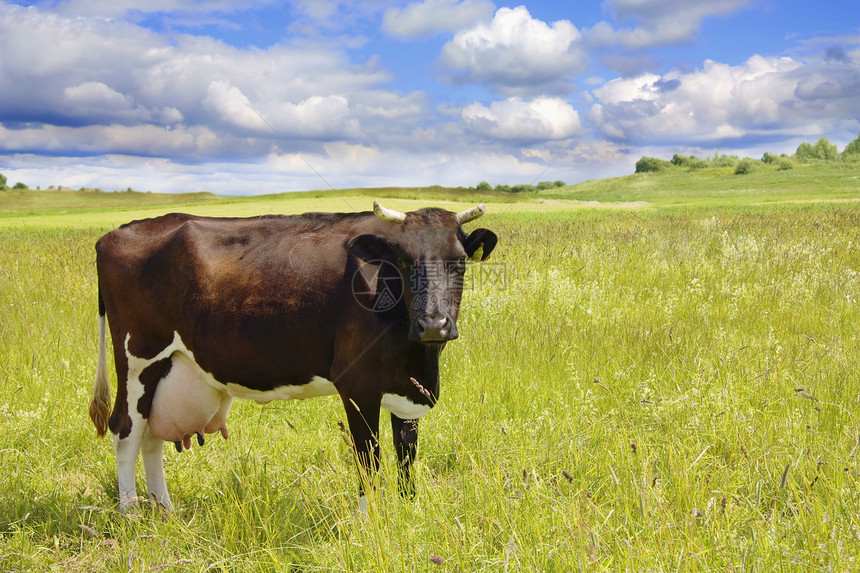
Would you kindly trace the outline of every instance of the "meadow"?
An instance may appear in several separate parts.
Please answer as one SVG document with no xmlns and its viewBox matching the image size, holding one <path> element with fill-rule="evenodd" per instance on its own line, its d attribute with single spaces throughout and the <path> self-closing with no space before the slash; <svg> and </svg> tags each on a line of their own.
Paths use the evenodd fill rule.
<svg viewBox="0 0 860 573">
<path fill-rule="evenodd" d="M 572 188 L 568 195 L 487 204 L 489 213 L 475 224 L 495 230 L 501 242 L 490 261 L 469 267 L 459 337 L 444 351 L 441 401 L 420 423 L 416 500 L 397 496 L 389 424 L 382 423 L 383 481 L 365 516 L 357 514 L 357 482 L 350 449 L 337 427 L 344 414 L 337 398 L 275 403 L 236 402 L 230 415 L 230 440 L 210 438 L 202 449 L 164 453 L 167 482 L 177 509 L 170 515 L 148 502 L 129 515 L 119 514 L 111 441 L 97 439 L 87 413 L 96 358 L 97 321 L 93 242 L 116 223 L 171 206 L 64 207 L 72 212 L 18 210 L 0 221 L 0 571 L 757 571 L 858 570 L 860 548 L 860 206 L 851 177 L 796 202 L 797 192 L 756 190 L 736 201 L 717 201 L 707 189 L 648 204 L 636 185 L 663 188 L 656 178 L 637 176 L 609 204 L 591 205 L 598 182 Z M 366 208 L 366 195 L 355 192 L 346 200 L 329 195 L 187 202 L 181 208 L 212 214 L 267 212 Z M 417 199 L 392 199 L 394 209 L 412 208 Z M 449 195 L 428 202 L 459 206 Z"/>
</svg>

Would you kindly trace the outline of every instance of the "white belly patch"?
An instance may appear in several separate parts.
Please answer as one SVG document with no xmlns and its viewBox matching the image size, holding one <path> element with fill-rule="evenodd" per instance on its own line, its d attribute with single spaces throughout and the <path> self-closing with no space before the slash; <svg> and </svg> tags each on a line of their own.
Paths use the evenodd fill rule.
<svg viewBox="0 0 860 573">
<path fill-rule="evenodd" d="M 226 383 L 227 393 L 236 398 L 253 400 L 259 403 L 267 403 L 273 400 L 305 399 L 336 394 L 337 390 L 332 382 L 322 377 L 314 376 L 307 384 L 283 386 L 269 391 L 260 391 L 247 388 L 237 384 Z"/>
<path fill-rule="evenodd" d="M 383 394 L 381 406 L 398 417 L 405 420 L 410 420 L 420 418 L 432 409 L 430 405 L 417 404 L 405 397 L 395 394 L 388 393 Z"/>
</svg>

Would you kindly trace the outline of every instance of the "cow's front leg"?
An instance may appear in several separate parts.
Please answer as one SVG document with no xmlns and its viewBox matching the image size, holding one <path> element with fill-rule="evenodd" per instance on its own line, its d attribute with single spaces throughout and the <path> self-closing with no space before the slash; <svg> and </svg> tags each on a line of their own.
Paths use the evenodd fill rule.
<svg viewBox="0 0 860 573">
<path fill-rule="evenodd" d="M 378 440 L 379 421 L 381 398 L 356 400 L 355 398 L 343 397 L 344 404 L 360 476 L 359 503 L 360 512 L 366 512 L 367 503 L 366 488 L 372 488 L 377 477 L 380 455 Z"/>
<path fill-rule="evenodd" d="M 398 460 L 398 482 L 401 495 L 410 498 L 415 497 L 415 486 L 412 475 L 412 465 L 415 459 L 417 452 L 418 420 L 404 420 L 391 413 L 393 441 Z"/>
</svg>

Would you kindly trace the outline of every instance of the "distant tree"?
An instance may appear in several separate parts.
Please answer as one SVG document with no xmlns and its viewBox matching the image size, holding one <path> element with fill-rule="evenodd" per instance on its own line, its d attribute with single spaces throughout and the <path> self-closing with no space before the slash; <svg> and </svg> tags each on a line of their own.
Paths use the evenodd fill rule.
<svg viewBox="0 0 860 573">
<path fill-rule="evenodd" d="M 495 190 L 501 192 L 509 192 L 511 191 L 511 187 L 507 185 L 498 184 L 500 185 L 496 185 Z"/>
<path fill-rule="evenodd" d="M 4 190 L 8 187 L 6 187 L 7 179 L 1 172 L 0 175 L 0 190 Z"/>
<path fill-rule="evenodd" d="M 848 143 L 842 153 L 843 157 L 851 155 L 855 155 L 860 156 L 860 134 L 856 139 Z"/>
<path fill-rule="evenodd" d="M 492 190 L 492 186 L 486 181 L 482 181 L 477 184 L 476 189 L 480 191 L 487 191 Z"/>
<path fill-rule="evenodd" d="M 821 161 L 833 161 L 839 158 L 838 150 L 836 145 L 830 143 L 827 137 L 821 137 L 814 145 L 807 142 L 801 143 L 798 147 L 795 154 L 795 160 L 806 163 L 818 160 Z"/>
<path fill-rule="evenodd" d="M 511 187 L 511 191 L 515 193 L 524 193 L 533 192 L 537 190 L 536 186 L 525 184 L 518 184 Z"/>
<path fill-rule="evenodd" d="M 558 188 L 559 187 L 564 187 L 568 185 L 563 181 L 561 180 L 556 180 L 554 183 L 554 186 Z"/>
<path fill-rule="evenodd" d="M 12 189 L 20 190 L 24 190 L 28 189 L 28 186 L 24 183 L 19 181 L 20 182 L 16 182 Z"/>
<path fill-rule="evenodd" d="M 821 137 L 814 146 L 815 151 L 818 158 L 825 161 L 833 161 L 839 158 L 839 154 L 837 146 L 830 143 L 827 137 Z"/>
<path fill-rule="evenodd" d="M 541 181 L 543 182 L 539 182 L 536 186 L 537 190 L 545 190 L 552 189 L 556 187 L 554 183 L 549 181 Z"/>
<path fill-rule="evenodd" d="M 761 160 L 764 164 L 773 164 L 777 162 L 778 158 L 779 157 L 769 152 L 765 152 Z"/>
<path fill-rule="evenodd" d="M 635 173 L 658 172 L 668 167 L 671 163 L 657 158 L 644 156 L 638 160 L 635 165 Z"/>
<path fill-rule="evenodd" d="M 815 151 L 811 143 L 806 142 L 802 142 L 798 147 L 796 151 L 794 156 L 797 161 L 803 162 L 807 162 L 811 161 L 815 159 Z"/>
</svg>

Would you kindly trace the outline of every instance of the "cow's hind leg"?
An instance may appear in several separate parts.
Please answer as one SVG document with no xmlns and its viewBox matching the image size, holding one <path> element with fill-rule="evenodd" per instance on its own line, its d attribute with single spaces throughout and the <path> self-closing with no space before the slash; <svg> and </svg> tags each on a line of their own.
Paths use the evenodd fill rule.
<svg viewBox="0 0 860 573">
<path fill-rule="evenodd" d="M 145 424 L 142 418 L 132 421 L 131 428 L 127 435 L 114 434 L 114 448 L 117 467 L 119 502 L 121 511 L 126 511 L 136 499 L 135 468 L 137 459 L 141 448 Z"/>
<path fill-rule="evenodd" d="M 148 427 L 144 431 L 141 448 L 148 492 L 150 498 L 168 510 L 172 509 L 172 505 L 167 488 L 164 474 L 163 461 L 164 441 L 153 434 Z"/>
</svg>

